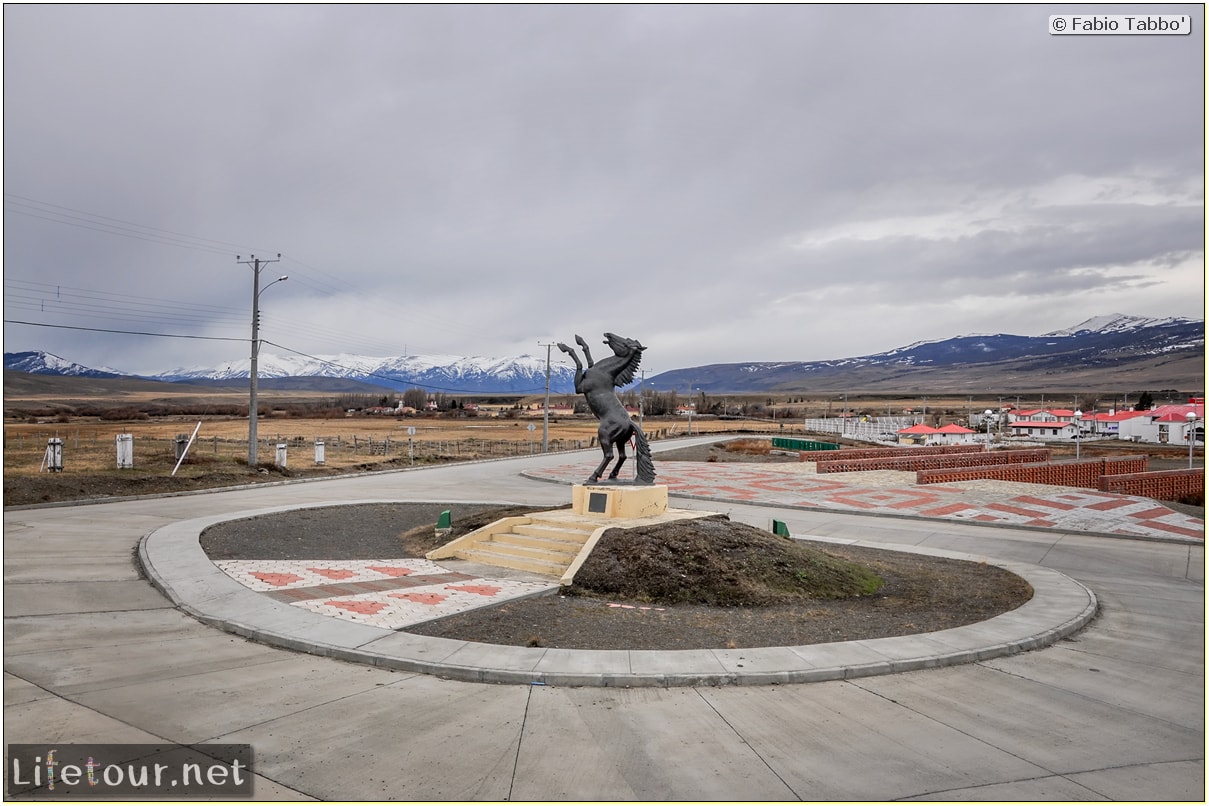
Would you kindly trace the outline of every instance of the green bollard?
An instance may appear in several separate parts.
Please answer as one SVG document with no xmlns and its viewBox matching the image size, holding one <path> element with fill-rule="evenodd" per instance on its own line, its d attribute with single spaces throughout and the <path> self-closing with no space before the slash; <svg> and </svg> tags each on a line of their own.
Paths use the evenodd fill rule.
<svg viewBox="0 0 1209 806">
<path fill-rule="evenodd" d="M 451 510 L 445 510 L 439 516 L 435 531 L 438 536 L 448 535 L 452 531 L 451 520 Z"/>
</svg>

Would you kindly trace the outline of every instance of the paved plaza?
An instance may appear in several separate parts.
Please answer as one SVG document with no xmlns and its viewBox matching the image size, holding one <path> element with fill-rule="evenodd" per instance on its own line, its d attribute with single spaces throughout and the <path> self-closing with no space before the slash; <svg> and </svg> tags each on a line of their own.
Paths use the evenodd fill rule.
<svg viewBox="0 0 1209 806">
<path fill-rule="evenodd" d="M 1145 537 L 1182 537 L 1203 540 L 1204 521 L 1175 511 L 1150 499 L 1080 488 L 987 481 L 960 482 L 942 485 L 915 485 L 915 472 L 875 471 L 817 475 L 813 463 L 748 464 L 734 463 L 660 462 L 658 479 L 673 495 L 708 500 L 889 515 L 960 520 L 978 523 Z M 567 483 L 581 483 L 587 466 L 582 463 L 570 463 L 526 472 L 529 477 Z"/>
<path fill-rule="evenodd" d="M 490 599 L 540 593 L 541 582 L 409 559 L 208 563 L 205 579 L 188 579 L 199 554 L 186 548 L 204 524 L 272 510 L 374 501 L 442 501 L 561 506 L 598 456 L 581 452 L 176 497 L 5 511 L 5 736 L 13 742 L 248 742 L 256 751 L 256 798 L 284 800 L 1204 800 L 1204 523 L 1148 501 L 1058 488 L 1052 491 L 913 488 L 894 478 L 877 484 L 760 467 L 655 462 L 676 507 L 718 511 L 761 528 L 781 519 L 796 536 L 981 557 L 1063 585 L 1070 605 L 1081 589 L 1099 608 L 1087 626 L 1037 648 L 969 658 L 965 662 L 777 685 L 743 685 L 742 675 L 717 677 L 709 684 L 569 685 L 533 676 L 534 668 L 576 669 L 585 679 L 622 666 L 618 657 L 529 657 L 506 685 L 341 660 L 343 649 L 398 648 L 410 638 L 393 630 L 438 608 L 469 608 Z M 137 546 L 155 552 L 155 566 L 189 605 L 184 613 L 142 576 L 132 557 Z M 491 669 L 508 648 L 459 647 L 458 666 Z M 677 652 L 624 659 L 626 673 L 675 668 Z M 889 663 L 878 648 L 855 647 L 840 668 Z M 278 647 L 246 639 L 258 629 L 290 638 Z M 207 613 L 227 622 L 236 635 L 199 620 Z"/>
</svg>

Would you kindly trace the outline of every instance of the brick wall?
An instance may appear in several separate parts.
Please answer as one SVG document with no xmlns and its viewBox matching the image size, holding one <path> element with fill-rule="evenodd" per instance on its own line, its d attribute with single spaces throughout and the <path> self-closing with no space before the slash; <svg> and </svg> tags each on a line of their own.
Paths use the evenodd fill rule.
<svg viewBox="0 0 1209 806">
<path fill-rule="evenodd" d="M 1128 456 L 1122 457 L 1089 459 L 1085 460 L 977 467 L 961 469 L 934 469 L 917 471 L 916 484 L 949 483 L 981 479 L 989 479 L 1012 482 L 1044 484 L 1100 489 L 1100 477 L 1109 475 L 1146 473 L 1148 465 L 1148 456 Z"/>
<path fill-rule="evenodd" d="M 817 461 L 816 472 L 820 474 L 876 470 L 916 471 L 947 468 L 983 467 L 996 465 L 1047 462 L 1052 456 L 1049 448 L 1037 448 L 994 452 L 930 453 L 922 454 L 912 451 L 905 455 L 901 454 L 882 458 L 833 458 L 837 455 L 832 452 L 832 459 Z"/>
<path fill-rule="evenodd" d="M 1142 496 L 1165 501 L 1174 501 L 1186 496 L 1204 495 L 1204 468 L 1196 468 L 1188 470 L 1179 470 L 1126 473 L 1102 476 L 1099 485 L 1100 491 Z"/>
<path fill-rule="evenodd" d="M 962 444 L 942 446 L 862 448 L 844 449 L 838 451 L 805 451 L 799 453 L 799 460 L 805 462 L 815 462 L 827 460 L 868 459 L 912 455 L 955 454 L 985 452 L 985 446 L 977 444 Z"/>
</svg>

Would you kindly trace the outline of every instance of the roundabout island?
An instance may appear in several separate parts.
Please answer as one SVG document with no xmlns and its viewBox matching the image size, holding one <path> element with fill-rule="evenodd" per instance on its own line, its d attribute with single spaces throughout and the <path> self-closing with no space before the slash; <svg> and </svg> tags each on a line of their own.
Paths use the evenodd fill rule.
<svg viewBox="0 0 1209 806">
<path fill-rule="evenodd" d="M 241 512 L 225 518 L 184 521 L 153 532 L 140 545 L 140 558 L 149 580 L 180 608 L 206 623 L 266 644 L 387 668 L 476 682 L 587 686 L 752 685 L 836 680 L 979 661 L 1047 646 L 1078 631 L 1096 615 L 1096 597 L 1084 585 L 1045 568 L 944 550 L 880 546 L 859 540 L 798 541 L 768 534 L 709 512 L 668 509 L 666 487 L 576 487 L 571 508 L 497 518 L 490 505 L 465 505 L 457 509 L 486 514 L 494 522 L 425 552 L 398 550 L 434 529 L 432 515 L 442 504 L 379 502 Z M 505 527 L 533 535 L 554 530 L 582 535 L 566 571 L 533 572 L 535 561 L 501 555 L 475 539 Z M 898 583 L 885 592 L 881 578 L 850 595 L 818 596 L 803 571 L 825 561 L 825 578 L 865 567 L 843 557 L 845 551 L 882 569 Z M 807 555 L 759 564 L 764 578 L 773 566 L 800 579 L 801 597 L 752 591 L 735 569 L 748 569 L 757 560 L 787 550 Z M 920 574 L 951 597 L 932 608 L 908 609 L 912 577 Z M 626 587 L 635 570 L 618 557 L 641 553 L 634 546 L 654 546 L 639 560 L 643 577 L 637 590 Z M 602 591 L 575 585 L 577 575 L 591 576 Z M 693 571 L 706 564 L 710 551 L 719 555 L 712 571 Z M 973 603 L 981 598 L 992 602 L 983 618 Z M 643 593 L 654 581 L 664 601 Z"/>
</svg>

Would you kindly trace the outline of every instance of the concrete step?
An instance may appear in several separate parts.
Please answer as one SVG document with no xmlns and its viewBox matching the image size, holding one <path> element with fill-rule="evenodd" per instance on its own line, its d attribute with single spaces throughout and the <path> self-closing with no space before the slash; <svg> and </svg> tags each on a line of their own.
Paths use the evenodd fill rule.
<svg viewBox="0 0 1209 806">
<path fill-rule="evenodd" d="M 512 546 L 521 546 L 553 554 L 566 555 L 573 558 L 582 548 L 583 543 L 508 533 L 509 534 L 493 534 L 489 540 L 483 542 L 483 544 L 504 544 Z"/>
<path fill-rule="evenodd" d="M 565 550 L 553 550 L 546 548 L 519 544 L 510 539 L 512 535 L 506 535 L 499 538 L 477 544 L 474 549 L 494 552 L 507 555 L 546 560 L 553 562 L 564 562 L 569 564 L 577 552 Z"/>
<path fill-rule="evenodd" d="M 596 528 L 590 526 L 559 522 L 542 521 L 525 524 L 515 524 L 498 532 L 490 532 L 485 538 L 459 553 L 466 558 L 479 562 L 556 576 L 561 576 L 576 558 Z"/>
<path fill-rule="evenodd" d="M 569 563 L 558 561 L 551 561 L 502 553 L 483 547 L 465 553 L 464 558 L 482 563 L 556 577 L 561 577 Z M 484 544 L 488 546 L 493 544 Z"/>
<path fill-rule="evenodd" d="M 554 518 L 533 520 L 512 518 L 503 520 L 463 539 L 463 544 L 447 548 L 451 553 L 444 556 L 454 556 L 487 564 L 561 577 L 575 561 L 597 528 L 594 524 Z"/>
<path fill-rule="evenodd" d="M 596 527 L 546 522 L 534 522 L 527 524 L 517 524 L 512 527 L 512 533 L 577 543 L 581 545 L 594 533 Z"/>
<path fill-rule="evenodd" d="M 489 540 L 504 542 L 514 545 L 523 545 L 555 552 L 575 554 L 580 550 L 586 541 L 588 536 L 571 535 L 561 532 L 555 532 L 544 530 L 542 534 L 533 534 L 533 530 L 526 526 L 515 527 L 512 532 L 491 533 Z"/>
</svg>

